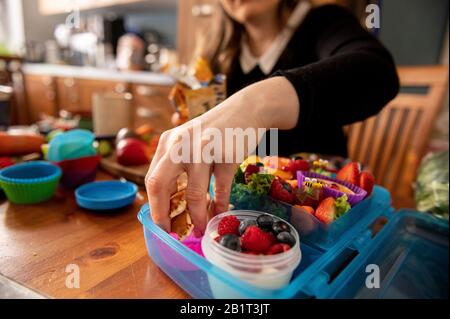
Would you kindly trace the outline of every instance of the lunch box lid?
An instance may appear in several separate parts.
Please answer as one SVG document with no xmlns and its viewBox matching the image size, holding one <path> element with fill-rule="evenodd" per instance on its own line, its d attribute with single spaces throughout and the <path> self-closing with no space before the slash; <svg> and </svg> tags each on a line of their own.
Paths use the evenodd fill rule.
<svg viewBox="0 0 450 319">
<path fill-rule="evenodd" d="M 347 298 L 382 299 L 425 299 L 448 298 L 449 246 L 449 224 L 447 220 L 440 219 L 428 214 L 406 209 L 397 212 L 373 239 L 367 241 L 366 247 L 361 247 L 358 254 L 330 285 L 322 286 L 316 286 L 313 293 L 320 298 Z"/>
</svg>

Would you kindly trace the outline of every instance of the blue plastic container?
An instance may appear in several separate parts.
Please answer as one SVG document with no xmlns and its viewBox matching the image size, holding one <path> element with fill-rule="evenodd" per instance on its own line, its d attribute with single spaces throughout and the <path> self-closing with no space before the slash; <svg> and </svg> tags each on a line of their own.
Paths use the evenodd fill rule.
<svg viewBox="0 0 450 319">
<path fill-rule="evenodd" d="M 441 220 L 429 215 L 408 210 L 400 210 L 391 220 L 382 231 L 352 262 L 327 289 L 318 289 L 317 295 L 329 298 L 366 298 L 389 299 L 427 299 L 448 298 L 449 250 L 449 226 L 448 221 Z M 379 289 L 369 289 L 365 284 L 367 276 L 367 265 L 378 265 L 380 277 Z"/>
<path fill-rule="evenodd" d="M 79 187 L 75 192 L 76 201 L 78 205 L 84 208 L 92 210 L 112 210 L 121 208 L 129 205 L 134 202 L 138 189 L 138 188 L 134 183 L 118 181 L 101 181 L 97 182 L 92 182 Z"/>
<path fill-rule="evenodd" d="M 339 239 L 326 250 L 301 240 L 302 261 L 295 271 L 290 284 L 281 289 L 273 290 L 261 289 L 247 283 L 217 267 L 176 240 L 153 223 L 148 205 L 144 205 L 138 216 L 143 226 L 145 239 L 149 255 L 158 266 L 183 289 L 194 298 L 283 298 L 384 298 L 419 297 L 446 298 L 448 286 L 448 223 L 436 220 L 428 215 L 408 212 L 400 212 L 394 215 L 377 236 L 373 237 L 370 227 L 377 217 L 385 215 L 389 218 L 392 214 L 392 208 L 387 212 L 378 210 L 379 206 L 368 206 L 364 216 L 356 224 L 341 233 Z M 380 289 L 366 289 L 365 282 L 368 275 L 366 271 L 367 264 L 376 263 L 380 269 Z M 428 259 L 421 262 L 420 257 Z M 411 282 L 413 275 L 416 282 Z"/>
<path fill-rule="evenodd" d="M 342 216 L 328 225 L 321 222 L 313 215 L 304 210 L 282 202 L 273 199 L 268 196 L 262 196 L 252 192 L 247 187 L 243 188 L 238 184 L 234 184 L 230 200 L 235 209 L 244 210 L 255 210 L 269 213 L 284 219 L 293 225 L 299 233 L 303 242 L 307 243 L 322 250 L 327 250 L 337 242 L 345 232 L 350 232 L 355 231 L 359 228 L 365 228 L 377 218 L 381 215 L 388 217 L 393 213 L 390 194 L 386 189 L 376 185 L 371 196 L 357 204 L 350 210 Z"/>
</svg>

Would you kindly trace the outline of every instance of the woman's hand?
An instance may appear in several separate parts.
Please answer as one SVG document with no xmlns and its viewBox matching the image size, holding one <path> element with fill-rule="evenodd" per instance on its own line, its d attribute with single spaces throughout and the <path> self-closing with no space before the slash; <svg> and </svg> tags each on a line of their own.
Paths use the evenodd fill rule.
<svg viewBox="0 0 450 319">
<path fill-rule="evenodd" d="M 233 177 L 239 162 L 229 160 L 236 158 L 238 152 L 249 154 L 254 151 L 255 143 L 243 143 L 237 146 L 233 141 L 231 147 L 225 143 L 226 129 L 266 129 L 273 128 L 288 129 L 295 126 L 299 112 L 299 105 L 296 92 L 288 80 L 282 77 L 276 77 L 254 84 L 238 92 L 211 110 L 195 119 L 162 134 L 155 154 L 146 177 L 146 186 L 154 222 L 167 231 L 170 231 L 169 206 L 171 194 L 177 190 L 177 177 L 185 171 L 188 177 L 186 196 L 189 209 L 194 225 L 203 232 L 207 222 L 207 196 L 211 174 L 214 174 L 214 212 L 218 213 L 228 210 L 230 191 Z M 215 140 L 215 148 L 211 152 L 212 131 L 221 138 Z M 209 159 L 204 159 L 203 152 L 208 155 Z M 201 130 L 197 129 L 200 122 Z"/>
</svg>

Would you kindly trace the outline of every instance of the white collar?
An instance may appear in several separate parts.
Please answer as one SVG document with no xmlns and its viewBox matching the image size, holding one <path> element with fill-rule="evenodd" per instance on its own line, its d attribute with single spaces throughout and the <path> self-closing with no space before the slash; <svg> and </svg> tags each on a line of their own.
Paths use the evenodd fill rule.
<svg viewBox="0 0 450 319">
<path fill-rule="evenodd" d="M 279 33 L 267 51 L 261 57 L 254 57 L 249 48 L 245 37 L 242 38 L 241 45 L 240 63 L 242 71 L 246 74 L 253 70 L 258 65 L 264 74 L 268 75 L 272 70 L 290 40 L 293 34 L 305 17 L 311 6 L 309 1 L 300 1 L 288 19 L 286 27 Z"/>
</svg>

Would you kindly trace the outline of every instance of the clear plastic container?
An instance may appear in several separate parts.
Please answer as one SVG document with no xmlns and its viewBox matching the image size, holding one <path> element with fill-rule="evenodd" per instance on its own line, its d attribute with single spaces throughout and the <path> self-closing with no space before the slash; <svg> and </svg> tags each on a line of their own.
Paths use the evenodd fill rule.
<svg viewBox="0 0 450 319">
<path fill-rule="evenodd" d="M 365 227 L 381 214 L 389 217 L 393 212 L 391 205 L 391 198 L 389 192 L 384 188 L 376 185 L 371 196 L 358 203 L 350 210 L 338 219 L 328 225 L 321 222 L 316 217 L 302 209 L 273 199 L 268 196 L 262 196 L 253 192 L 239 184 L 234 184 L 229 202 L 238 210 L 253 210 L 268 213 L 276 216 L 292 224 L 299 233 L 303 243 L 307 243 L 320 249 L 327 250 L 335 244 L 345 232 L 351 231 L 357 229 L 354 227 Z"/>
<path fill-rule="evenodd" d="M 289 284 L 295 269 L 300 263 L 301 259 L 300 240 L 297 231 L 290 224 L 291 232 L 296 240 L 295 245 L 289 250 L 280 254 L 270 255 L 252 255 L 233 251 L 224 247 L 215 241 L 218 225 L 221 219 L 226 216 L 232 215 L 236 216 L 239 220 L 255 219 L 262 213 L 251 211 L 232 211 L 215 216 L 208 224 L 205 234 L 202 240 L 202 249 L 206 259 L 213 264 L 221 268 L 239 278 L 257 287 L 264 289 L 279 289 Z M 221 298 L 230 297 L 230 293 L 223 284 L 218 281 L 214 280 L 214 277 L 209 277 L 211 289 L 215 298 Z M 272 215 L 276 222 L 282 219 Z"/>
</svg>

